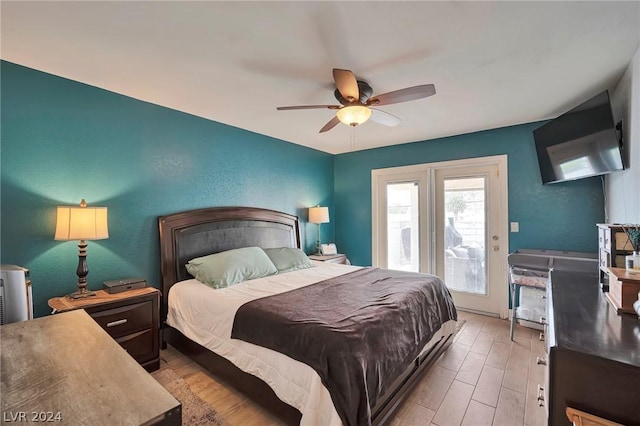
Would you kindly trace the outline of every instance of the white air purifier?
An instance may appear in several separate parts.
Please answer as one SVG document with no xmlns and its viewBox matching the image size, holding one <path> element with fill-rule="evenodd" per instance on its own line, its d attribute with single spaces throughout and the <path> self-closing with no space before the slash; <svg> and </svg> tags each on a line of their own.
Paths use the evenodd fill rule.
<svg viewBox="0 0 640 426">
<path fill-rule="evenodd" d="M 31 282 L 29 278 L 29 270 L 20 266 L 12 265 L 0 265 L 0 325 L 18 322 L 33 319 L 33 308 Z"/>
</svg>

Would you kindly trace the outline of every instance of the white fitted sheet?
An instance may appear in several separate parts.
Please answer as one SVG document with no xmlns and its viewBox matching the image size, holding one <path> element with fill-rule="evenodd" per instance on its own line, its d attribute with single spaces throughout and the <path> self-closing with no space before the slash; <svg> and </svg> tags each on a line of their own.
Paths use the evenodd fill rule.
<svg viewBox="0 0 640 426">
<path fill-rule="evenodd" d="M 287 291 L 360 269 L 360 267 L 314 261 L 315 267 L 243 282 L 228 288 L 215 290 L 194 279 L 184 281 L 174 284 L 169 293 L 167 323 L 180 331 L 188 338 L 227 359 L 242 370 L 256 376 L 266 382 L 281 400 L 302 412 L 301 425 L 342 425 L 341 421 L 333 405 L 330 395 L 313 368 L 278 352 L 230 337 L 236 311 L 243 304 L 255 299 Z M 444 335 L 455 332 L 455 321 L 448 321 L 440 330 L 426 347 L 430 346 Z"/>
</svg>

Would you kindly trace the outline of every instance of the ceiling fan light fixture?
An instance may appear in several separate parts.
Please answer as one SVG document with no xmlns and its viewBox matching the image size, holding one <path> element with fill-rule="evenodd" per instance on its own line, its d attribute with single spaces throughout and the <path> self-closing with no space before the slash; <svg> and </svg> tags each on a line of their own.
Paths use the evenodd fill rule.
<svg viewBox="0 0 640 426">
<path fill-rule="evenodd" d="M 349 105 L 351 106 L 346 106 L 337 110 L 336 114 L 339 120 L 343 123 L 347 125 L 354 126 L 361 124 L 367 121 L 370 117 L 372 113 L 371 109 L 365 106 L 361 105 Z"/>
</svg>

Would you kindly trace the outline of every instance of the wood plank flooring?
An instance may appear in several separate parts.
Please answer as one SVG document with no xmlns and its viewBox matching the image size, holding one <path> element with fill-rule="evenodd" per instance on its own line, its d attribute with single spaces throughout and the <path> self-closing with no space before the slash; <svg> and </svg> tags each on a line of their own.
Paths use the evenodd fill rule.
<svg viewBox="0 0 640 426">
<path fill-rule="evenodd" d="M 541 426 L 545 424 L 545 409 L 537 406 L 537 388 L 544 380 L 544 367 L 536 363 L 536 357 L 545 357 L 544 343 L 539 340 L 539 331 L 517 325 L 514 343 L 509 340 L 509 321 L 459 311 L 459 319 L 467 320 L 450 348 L 418 383 L 410 397 L 392 421 L 391 426 L 460 425 Z M 188 383 L 194 393 L 214 407 L 230 426 L 283 425 L 280 421 L 235 390 L 220 379 L 200 367 L 174 348 L 170 347 L 161 351 L 161 368 L 171 368 Z"/>
</svg>

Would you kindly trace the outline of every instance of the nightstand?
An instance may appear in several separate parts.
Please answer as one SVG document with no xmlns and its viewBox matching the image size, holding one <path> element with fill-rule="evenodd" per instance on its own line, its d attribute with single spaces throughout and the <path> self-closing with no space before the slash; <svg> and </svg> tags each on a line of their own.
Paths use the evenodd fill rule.
<svg viewBox="0 0 640 426">
<path fill-rule="evenodd" d="M 350 263 L 345 254 L 337 254 L 335 255 L 308 255 L 309 259 L 317 261 L 350 265 Z"/>
<path fill-rule="evenodd" d="M 103 290 L 95 291 L 96 295 L 81 299 L 72 299 L 65 297 L 52 298 L 48 302 L 54 313 L 83 309 L 118 343 L 139 363 L 150 372 L 159 369 L 159 306 L 160 292 L 152 286 L 113 294 L 107 293 Z"/>
</svg>

